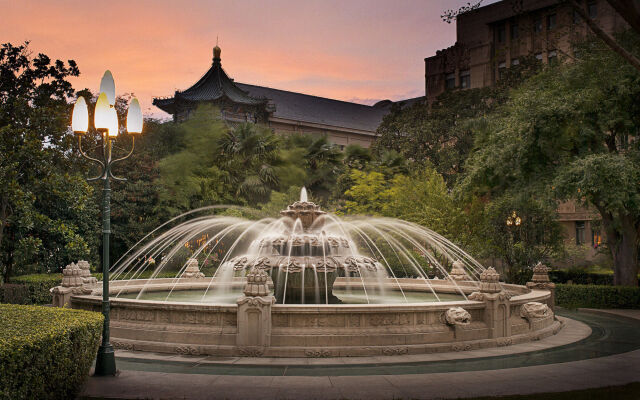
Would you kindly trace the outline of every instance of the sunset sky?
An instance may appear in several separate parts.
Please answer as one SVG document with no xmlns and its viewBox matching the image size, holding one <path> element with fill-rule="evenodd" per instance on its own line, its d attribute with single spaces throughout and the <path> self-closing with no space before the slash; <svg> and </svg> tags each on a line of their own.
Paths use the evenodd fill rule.
<svg viewBox="0 0 640 400">
<path fill-rule="evenodd" d="M 197 81 L 209 68 L 217 35 L 222 49 L 222 66 L 235 81 L 368 104 L 381 99 L 400 99 L 424 95 L 424 58 L 455 43 L 455 24 L 447 24 L 440 19 L 443 10 L 465 4 L 469 0 L 291 0 L 278 0 L 118 1 L 62 1 L 0 0 L 0 41 L 18 44 L 29 39 L 32 52 L 42 52 L 53 58 L 74 59 L 79 65 L 81 76 L 72 80 L 76 89 L 88 88 L 97 91 L 103 71 L 109 68 L 115 77 L 117 94 L 132 92 L 139 97 L 145 114 L 157 116 L 167 116 L 151 104 L 152 97 L 172 95 L 176 89 L 184 90 Z"/>
</svg>

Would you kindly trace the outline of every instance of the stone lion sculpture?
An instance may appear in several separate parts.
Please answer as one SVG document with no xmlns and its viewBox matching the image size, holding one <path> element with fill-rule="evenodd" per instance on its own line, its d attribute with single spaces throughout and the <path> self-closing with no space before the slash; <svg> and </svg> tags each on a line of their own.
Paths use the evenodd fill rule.
<svg viewBox="0 0 640 400">
<path fill-rule="evenodd" d="M 528 302 L 521 306 L 520 312 L 520 316 L 528 320 L 544 318 L 553 315 L 553 313 L 549 307 L 545 304 L 537 302 Z"/>
<path fill-rule="evenodd" d="M 454 326 L 457 325 L 468 325 L 471 321 L 471 314 L 461 307 L 452 307 L 447 310 L 443 315 L 444 322 L 448 325 Z"/>
</svg>

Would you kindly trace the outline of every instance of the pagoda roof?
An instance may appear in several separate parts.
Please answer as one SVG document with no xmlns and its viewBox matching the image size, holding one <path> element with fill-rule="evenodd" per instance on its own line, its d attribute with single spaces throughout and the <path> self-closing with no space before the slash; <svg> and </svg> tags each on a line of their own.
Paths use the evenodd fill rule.
<svg viewBox="0 0 640 400">
<path fill-rule="evenodd" d="M 275 108 L 272 117 L 301 122 L 353 129 L 368 132 L 373 135 L 382 120 L 389 110 L 385 108 L 366 105 L 321 97 L 300 93 L 241 83 L 237 86 L 246 91 L 252 96 L 266 98 L 274 104 Z"/>
<path fill-rule="evenodd" d="M 170 113 L 174 113 L 174 105 L 176 99 L 184 100 L 192 102 L 213 101 L 225 98 L 234 103 L 249 105 L 258 105 L 267 103 L 267 99 L 253 97 L 243 90 L 238 87 L 234 82 L 226 73 L 221 65 L 220 52 L 220 47 L 214 48 L 214 56 L 211 68 L 191 87 L 183 91 L 176 91 L 173 98 L 154 98 L 153 104 L 165 111 Z"/>
</svg>

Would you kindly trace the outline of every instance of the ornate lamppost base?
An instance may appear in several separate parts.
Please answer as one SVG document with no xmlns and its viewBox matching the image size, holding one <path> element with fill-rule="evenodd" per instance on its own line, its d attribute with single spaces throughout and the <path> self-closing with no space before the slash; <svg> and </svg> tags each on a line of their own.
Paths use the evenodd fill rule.
<svg viewBox="0 0 640 400">
<path fill-rule="evenodd" d="M 95 376 L 115 376 L 116 372 L 115 355 L 113 347 L 109 344 L 105 345 L 101 345 L 98 350 L 96 361 L 95 372 Z"/>
</svg>

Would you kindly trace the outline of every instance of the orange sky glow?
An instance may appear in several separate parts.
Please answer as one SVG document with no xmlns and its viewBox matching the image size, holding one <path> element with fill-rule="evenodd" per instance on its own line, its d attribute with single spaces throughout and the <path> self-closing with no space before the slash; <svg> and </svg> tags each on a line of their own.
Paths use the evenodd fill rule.
<svg viewBox="0 0 640 400">
<path fill-rule="evenodd" d="M 222 64 L 228 74 L 238 82 L 247 83 L 367 104 L 383 99 L 396 100 L 424 95 L 424 58 L 455 43 L 455 24 L 446 24 L 439 18 L 443 10 L 465 4 L 466 0 L 317 0 L 210 0 L 192 1 L 138 0 L 93 2 L 64 0 L 52 1 L 0 0 L 0 42 L 18 44 L 29 39 L 31 51 L 44 53 L 53 58 L 75 59 L 82 74 L 71 80 L 77 90 L 86 88 L 97 91 L 103 71 L 109 68 L 115 77 L 117 94 L 132 93 L 139 97 L 145 115 L 163 117 L 167 115 L 151 104 L 153 96 L 171 96 L 176 89 L 184 90 L 197 81 L 209 68 L 217 35 L 222 49 Z"/>
</svg>

